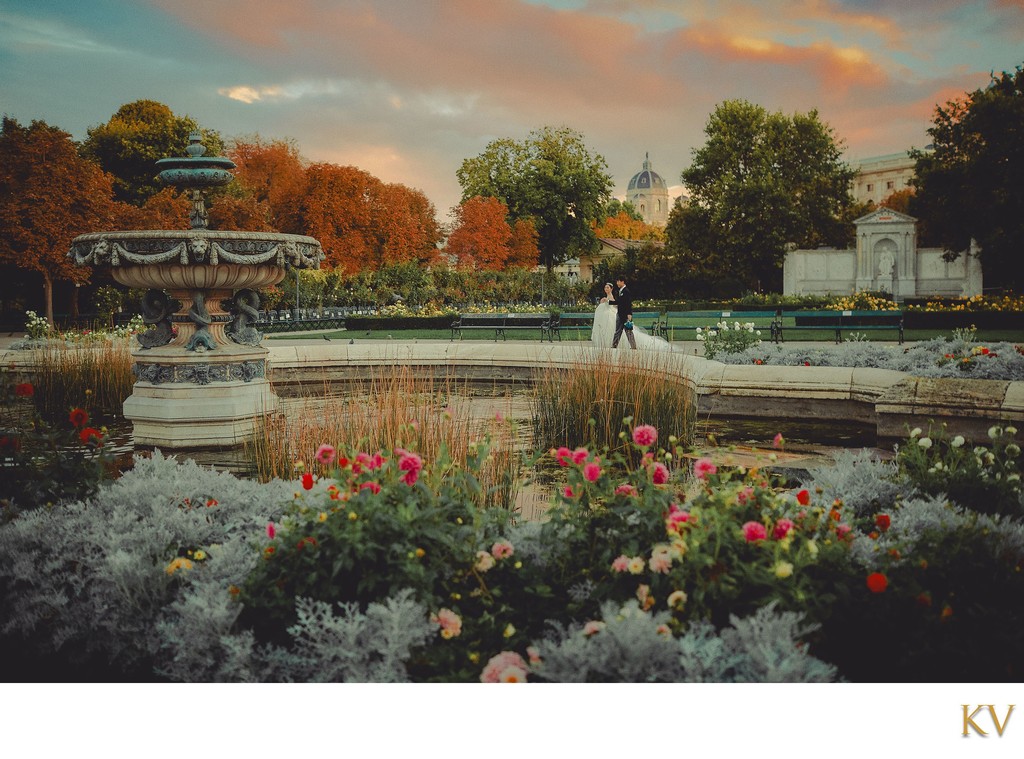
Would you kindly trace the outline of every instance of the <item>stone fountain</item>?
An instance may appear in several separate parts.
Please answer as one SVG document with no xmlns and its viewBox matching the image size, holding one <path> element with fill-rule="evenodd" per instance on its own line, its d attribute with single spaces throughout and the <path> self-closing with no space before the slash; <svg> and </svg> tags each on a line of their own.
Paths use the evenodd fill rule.
<svg viewBox="0 0 1024 759">
<path fill-rule="evenodd" d="M 262 346 L 262 335 L 254 325 L 260 300 L 256 290 L 282 282 L 287 268 L 318 268 L 324 256 L 320 243 L 312 237 L 277 233 L 210 230 L 202 189 L 229 184 L 235 164 L 225 157 L 207 157 L 198 132 L 191 133 L 187 157 L 157 160 L 160 181 L 191 192 L 191 229 L 183 231 L 163 230 L 91 233 L 76 237 L 68 254 L 75 262 L 109 270 L 114 280 L 125 286 L 146 290 L 142 304 L 143 316 L 150 329 L 138 335 L 138 347 L 133 351 L 134 391 L 124 404 L 124 416 L 133 423 L 135 445 L 168 449 L 182 449 L 237 445 L 252 435 L 255 418 L 276 410 L 279 402 L 267 378 L 267 349 Z"/>
</svg>

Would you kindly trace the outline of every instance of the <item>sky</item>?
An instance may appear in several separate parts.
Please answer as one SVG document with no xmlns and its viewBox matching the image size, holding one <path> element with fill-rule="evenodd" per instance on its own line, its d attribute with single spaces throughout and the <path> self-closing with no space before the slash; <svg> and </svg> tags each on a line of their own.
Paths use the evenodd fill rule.
<svg viewBox="0 0 1024 759">
<path fill-rule="evenodd" d="M 1024 0 L 767 0 L 758 3 L 733 0 L 0 0 L 0 113 L 26 124 L 39 119 L 84 139 L 89 128 L 106 122 L 121 105 L 141 99 L 156 100 L 229 138 L 293 139 L 306 160 L 356 166 L 387 182 L 398 182 L 424 191 L 443 221 L 462 195 L 455 171 L 497 138 L 521 140 L 540 127 L 569 127 L 581 133 L 590 152 L 604 157 L 618 198 L 649 153 L 652 166 L 679 195 L 681 174 L 705 140 L 704 127 L 718 103 L 739 98 L 785 114 L 816 110 L 842 143 L 848 161 L 926 146 L 936 106 L 987 85 L 991 72 L 1011 71 L 1024 63 Z"/>
</svg>

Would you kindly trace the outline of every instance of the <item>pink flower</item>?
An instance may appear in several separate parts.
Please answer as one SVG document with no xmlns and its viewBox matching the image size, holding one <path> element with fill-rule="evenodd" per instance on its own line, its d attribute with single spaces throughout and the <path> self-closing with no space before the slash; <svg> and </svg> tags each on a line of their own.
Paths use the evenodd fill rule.
<svg viewBox="0 0 1024 759">
<path fill-rule="evenodd" d="M 399 464 L 399 470 L 405 473 L 399 478 L 410 486 L 415 484 L 423 465 L 421 457 L 415 453 L 405 452 L 400 459 Z"/>
<path fill-rule="evenodd" d="M 785 442 L 783 435 L 781 433 L 777 433 L 773 439 L 773 447 L 778 448 L 782 447 Z"/>
<path fill-rule="evenodd" d="M 528 655 L 530 664 L 537 664 L 541 662 L 541 658 L 538 649 L 535 647 L 531 646 L 527 647 L 526 651 Z"/>
<path fill-rule="evenodd" d="M 563 446 L 556 450 L 552 448 L 552 453 L 558 461 L 560 466 L 567 466 L 570 459 L 571 461 L 572 453 L 567 447 Z"/>
<path fill-rule="evenodd" d="M 717 471 L 717 466 L 708 458 L 704 457 L 695 461 L 694 466 L 694 473 L 697 478 L 704 479 L 709 475 L 714 475 Z"/>
<path fill-rule="evenodd" d="M 333 462 L 336 454 L 336 451 L 334 447 L 327 444 L 321 444 L 318 449 L 315 455 L 316 459 L 322 464 L 329 465 Z"/>
<path fill-rule="evenodd" d="M 375 495 L 379 493 L 382 487 L 377 483 L 373 481 L 368 481 L 360 484 L 360 489 L 368 489 L 371 493 Z"/>
<path fill-rule="evenodd" d="M 842 538 L 846 536 L 851 530 L 851 526 L 846 524 L 839 524 L 836 528 L 836 532 L 838 537 Z"/>
<path fill-rule="evenodd" d="M 775 526 L 773 532 L 773 537 L 780 540 L 786 537 L 789 531 L 794 527 L 794 523 L 790 519 L 784 518 L 778 521 Z"/>
<path fill-rule="evenodd" d="M 482 550 L 477 552 L 477 560 L 474 566 L 477 571 L 482 572 L 486 572 L 495 566 L 495 559 L 491 554 Z"/>
<path fill-rule="evenodd" d="M 637 490 L 633 485 L 624 483 L 616 487 L 615 491 L 615 495 L 637 496 Z"/>
<path fill-rule="evenodd" d="M 671 568 L 672 560 L 670 554 L 666 551 L 655 551 L 652 555 L 648 563 L 649 568 L 654 572 L 667 574 Z"/>
<path fill-rule="evenodd" d="M 686 523 L 689 519 L 689 513 L 678 509 L 676 506 L 675 509 L 671 509 L 667 520 L 669 524 L 674 526 L 682 523 Z"/>
<path fill-rule="evenodd" d="M 754 492 L 752 487 L 748 486 L 742 489 L 737 495 L 737 500 L 740 505 L 743 505 L 753 498 Z"/>
<path fill-rule="evenodd" d="M 581 447 L 574 450 L 571 455 L 574 463 L 578 465 L 585 461 L 589 455 L 589 451 L 585 448 Z"/>
<path fill-rule="evenodd" d="M 628 570 L 630 561 L 630 558 L 624 555 L 619 555 L 613 562 L 611 566 L 612 571 L 617 572 L 624 572 Z"/>
<path fill-rule="evenodd" d="M 744 524 L 742 528 L 746 542 L 756 542 L 766 539 L 767 535 L 767 531 L 764 525 L 758 522 L 751 521 Z"/>
<path fill-rule="evenodd" d="M 505 540 L 501 540 L 494 543 L 491 549 L 491 552 L 495 558 L 499 560 L 507 558 L 513 555 L 514 551 L 513 545 L 509 542 Z"/>
<path fill-rule="evenodd" d="M 530 669 L 526 662 L 518 653 L 510 651 L 503 651 L 490 659 L 485 666 L 480 676 L 481 682 L 486 683 L 513 682 L 524 682 Z M 522 678 L 518 680 L 504 679 L 511 675 L 510 669 L 518 670 Z"/>
<path fill-rule="evenodd" d="M 275 538 L 276 532 L 275 527 L 273 523 L 268 523 L 266 529 L 266 533 L 268 538 L 272 540 Z"/>
<path fill-rule="evenodd" d="M 568 499 L 574 498 L 575 496 L 571 487 L 566 485 L 563 492 L 564 497 Z"/>
<path fill-rule="evenodd" d="M 657 440 L 657 431 L 655 427 L 650 425 L 640 425 L 633 429 L 633 440 L 636 445 L 643 447 L 648 447 L 653 445 Z"/>
<path fill-rule="evenodd" d="M 585 465 L 583 469 L 583 474 L 585 479 L 590 482 L 596 482 L 599 478 L 601 474 L 601 470 L 600 465 L 596 462 L 590 462 Z"/>
<path fill-rule="evenodd" d="M 588 621 L 584 626 L 582 632 L 586 636 L 591 636 L 601 631 L 607 625 L 602 621 Z"/>
<path fill-rule="evenodd" d="M 667 483 L 669 479 L 669 473 L 667 467 L 660 462 L 653 465 L 652 474 L 652 480 L 655 484 L 659 485 Z"/>
<path fill-rule="evenodd" d="M 446 608 L 442 608 L 435 614 L 431 616 L 431 621 L 440 626 L 440 632 L 443 638 L 448 639 L 455 637 L 461 634 L 462 620 L 454 611 Z"/>
</svg>

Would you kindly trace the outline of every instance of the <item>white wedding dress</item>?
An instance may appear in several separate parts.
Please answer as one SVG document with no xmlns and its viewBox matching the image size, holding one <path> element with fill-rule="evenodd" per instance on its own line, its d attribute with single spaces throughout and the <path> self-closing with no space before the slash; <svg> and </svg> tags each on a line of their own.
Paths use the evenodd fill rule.
<svg viewBox="0 0 1024 759">
<path fill-rule="evenodd" d="M 591 341 L 597 348 L 611 348 L 614 335 L 617 316 L 617 307 L 606 302 L 598 305 L 595 310 Z M 656 350 L 671 351 L 671 344 L 663 338 L 651 335 L 634 323 L 633 335 L 638 350 Z M 630 348 L 628 339 L 624 333 L 620 338 L 619 348 Z"/>
</svg>

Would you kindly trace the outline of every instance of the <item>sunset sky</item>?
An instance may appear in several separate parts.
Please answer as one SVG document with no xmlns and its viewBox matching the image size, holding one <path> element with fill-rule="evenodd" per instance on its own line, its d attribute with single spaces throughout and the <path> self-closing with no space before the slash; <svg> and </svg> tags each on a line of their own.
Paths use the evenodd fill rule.
<svg viewBox="0 0 1024 759">
<path fill-rule="evenodd" d="M 649 151 L 653 167 L 673 186 L 703 141 L 708 114 L 724 99 L 744 99 L 785 113 L 815 109 L 845 143 L 847 160 L 897 152 L 925 145 L 935 106 L 989 83 L 989 75 L 1024 65 L 1024 0 L 767 0 L 329 0 L 0 0 L 0 112 L 25 124 L 39 118 L 82 139 L 88 128 L 107 121 L 120 105 L 139 99 L 157 100 L 230 138 L 248 135 L 294 139 L 306 159 L 359 166 L 385 181 L 423 189 L 443 219 L 461 196 L 455 173 L 463 159 L 479 154 L 491 139 L 519 139 L 543 125 L 570 127 L 582 133 L 590 150 L 605 157 L 619 197 Z"/>
</svg>

